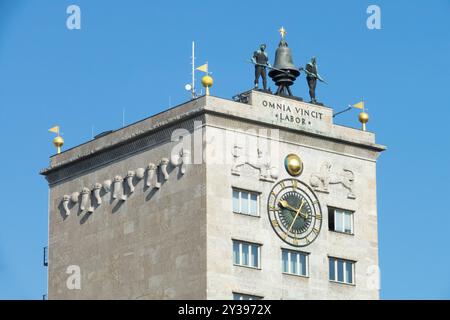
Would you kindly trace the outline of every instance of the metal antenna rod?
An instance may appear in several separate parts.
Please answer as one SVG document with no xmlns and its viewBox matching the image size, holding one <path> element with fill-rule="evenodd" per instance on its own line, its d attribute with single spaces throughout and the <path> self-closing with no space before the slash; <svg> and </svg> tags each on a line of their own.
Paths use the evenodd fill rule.
<svg viewBox="0 0 450 320">
<path fill-rule="evenodd" d="M 194 100 L 195 96 L 195 43 L 196 42 L 192 41 L 192 80 L 191 89 L 192 97 Z"/>
<path fill-rule="evenodd" d="M 352 106 L 351 106 L 347 107 L 347 108 L 343 110 L 333 114 L 333 118 L 340 114 L 341 114 L 348 111 L 352 109 Z"/>
</svg>

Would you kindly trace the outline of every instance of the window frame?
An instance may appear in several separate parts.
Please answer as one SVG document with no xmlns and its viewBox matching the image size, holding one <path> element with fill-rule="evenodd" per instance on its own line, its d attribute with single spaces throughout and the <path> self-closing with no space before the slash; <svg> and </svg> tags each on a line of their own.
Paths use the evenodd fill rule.
<svg viewBox="0 0 450 320">
<path fill-rule="evenodd" d="M 263 296 L 253 295 L 255 294 L 242 293 L 234 291 L 232 292 L 233 298 L 233 300 L 239 301 L 254 300 L 263 300 L 264 298 Z M 245 297 L 252 298 L 250 299 L 243 299 L 241 298 Z M 235 299 L 236 296 L 240 296 L 240 299 Z"/>
<path fill-rule="evenodd" d="M 328 225 L 329 227 L 329 231 L 330 231 L 342 234 L 351 235 L 355 235 L 354 217 L 355 211 L 353 210 L 344 209 L 330 206 L 328 208 L 328 217 L 329 221 Z M 344 231 L 338 230 L 336 228 L 337 223 L 336 222 L 336 212 L 340 213 L 342 217 L 342 226 Z M 350 215 L 350 232 L 345 232 L 345 217 L 347 214 Z M 331 217 L 331 214 L 333 219 L 332 224 L 330 222 Z"/>
<path fill-rule="evenodd" d="M 334 260 L 333 267 L 334 265 L 334 279 L 330 279 L 330 271 L 332 270 L 329 270 L 328 275 L 329 281 L 335 283 L 349 285 L 355 286 L 356 285 L 356 281 L 355 276 L 356 261 L 348 259 L 340 258 L 332 256 L 328 256 L 329 262 L 328 264 L 330 269 L 330 261 Z M 338 278 L 338 261 L 342 261 L 343 263 L 343 275 L 344 281 L 339 281 Z M 346 269 L 347 263 L 350 263 L 351 267 L 351 274 L 352 282 L 348 282 L 346 278 L 347 278 Z"/>
<path fill-rule="evenodd" d="M 253 191 L 246 189 L 236 187 L 232 187 L 232 212 L 236 214 L 240 214 L 242 215 L 254 217 L 260 217 L 261 215 L 261 192 L 255 191 Z M 243 212 L 242 209 L 242 192 L 244 192 L 248 193 L 248 199 L 247 197 L 248 205 L 248 213 Z M 252 195 L 256 195 L 256 214 L 251 214 L 252 202 L 251 197 Z M 238 193 L 238 199 L 239 211 L 235 211 L 234 204 L 234 192 L 237 191 Z"/>
<path fill-rule="evenodd" d="M 261 249 L 262 245 L 257 243 L 246 241 L 236 239 L 232 239 L 232 243 L 233 263 L 234 266 L 249 268 L 259 270 L 261 270 Z M 242 251 L 243 253 L 242 246 L 244 245 L 248 245 L 248 265 L 242 263 L 243 259 L 242 256 L 243 258 Z M 257 266 L 253 266 L 252 264 L 253 258 L 253 252 L 252 248 L 254 247 L 258 248 L 257 249 L 257 253 L 258 257 L 257 262 Z M 237 264 L 234 258 L 234 246 L 237 242 L 239 246 L 238 262 Z"/>
<path fill-rule="evenodd" d="M 309 278 L 310 277 L 309 272 L 309 259 L 310 253 L 303 251 L 281 248 L 281 258 L 282 270 L 282 274 L 301 277 L 305 278 Z M 306 265 L 305 272 L 306 270 L 305 275 L 299 273 L 295 273 L 291 272 L 291 254 L 293 253 L 297 254 L 297 267 L 299 271 L 300 269 L 300 257 L 301 255 L 305 256 L 305 267 Z M 283 253 L 285 250 L 288 254 L 288 259 L 287 263 L 288 267 L 288 272 L 283 271 Z"/>
</svg>

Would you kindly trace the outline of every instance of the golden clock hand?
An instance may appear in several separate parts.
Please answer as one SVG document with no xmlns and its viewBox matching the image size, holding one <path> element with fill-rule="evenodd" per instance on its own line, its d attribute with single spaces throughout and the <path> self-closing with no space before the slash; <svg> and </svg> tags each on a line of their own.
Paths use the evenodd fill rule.
<svg viewBox="0 0 450 320">
<path fill-rule="evenodd" d="M 293 221 L 292 222 L 288 230 L 288 232 L 290 232 L 297 218 L 300 213 L 303 206 L 305 202 L 305 201 L 303 198 L 301 204 L 299 208 L 296 212 L 296 214 Z"/>
<path fill-rule="evenodd" d="M 280 206 L 295 212 L 297 212 L 298 209 L 294 208 L 291 206 L 289 204 L 286 200 L 280 200 L 280 203 L 279 201 Z"/>
<path fill-rule="evenodd" d="M 296 214 L 299 209 L 294 208 L 291 206 L 289 204 L 286 200 L 280 200 L 279 204 L 283 207 L 290 210 L 295 212 Z M 301 212 L 298 214 L 305 219 L 309 218 L 308 217 L 308 215 Z M 303 199 L 302 202 L 305 202 Z"/>
</svg>

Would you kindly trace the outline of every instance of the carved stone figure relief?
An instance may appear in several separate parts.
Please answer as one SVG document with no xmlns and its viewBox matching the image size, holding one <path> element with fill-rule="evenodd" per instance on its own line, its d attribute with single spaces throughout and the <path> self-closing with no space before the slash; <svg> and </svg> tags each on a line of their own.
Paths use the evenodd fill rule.
<svg viewBox="0 0 450 320">
<path fill-rule="evenodd" d="M 340 184 L 348 190 L 347 197 L 351 199 L 357 199 L 353 192 L 354 182 L 354 173 L 350 170 L 344 168 L 341 173 L 332 172 L 332 166 L 330 162 L 326 161 L 320 166 L 320 171 L 315 173 L 311 174 L 310 180 L 310 184 L 313 188 L 316 191 L 328 193 L 329 191 L 329 185 L 336 184 Z"/>
<path fill-rule="evenodd" d="M 247 165 L 259 171 L 259 179 L 263 181 L 274 182 L 278 177 L 278 168 L 272 165 L 269 156 L 263 156 L 262 150 L 258 148 L 257 151 L 257 160 L 251 160 L 248 154 L 243 154 L 242 150 L 243 148 L 238 145 L 235 145 L 232 152 L 233 158 L 233 164 L 231 170 L 232 174 L 239 176 L 241 173 L 241 168 Z"/>
<path fill-rule="evenodd" d="M 106 193 L 109 193 L 111 191 L 112 181 L 110 180 L 105 180 L 103 183 L 103 188 Z"/>
<path fill-rule="evenodd" d="M 171 165 L 175 167 L 179 166 L 180 168 L 180 172 L 183 176 L 184 175 L 186 171 L 186 164 L 189 164 L 190 158 L 190 151 L 185 149 L 183 149 L 178 153 L 180 154 L 176 154 L 172 155 L 170 161 Z"/>
<path fill-rule="evenodd" d="M 98 183 L 95 183 L 93 188 L 93 192 L 94 196 L 97 206 L 101 205 L 102 204 L 102 200 L 100 195 L 101 187 L 102 189 L 102 184 Z"/>
<path fill-rule="evenodd" d="M 78 203 L 79 197 L 80 196 L 79 192 L 73 192 L 70 197 L 71 201 L 71 202 L 76 203 Z"/>
<path fill-rule="evenodd" d="M 143 168 L 140 168 L 136 169 L 136 178 L 139 180 L 143 179 L 145 175 L 145 169 Z"/>
<path fill-rule="evenodd" d="M 147 172 L 148 170 L 146 185 L 147 187 L 151 187 L 156 185 L 157 184 L 153 182 L 155 174 L 156 169 L 156 165 L 152 163 L 149 163 L 147 167 Z"/>
<path fill-rule="evenodd" d="M 123 184 L 122 186 L 123 179 L 120 175 L 116 175 L 114 179 L 113 192 L 113 199 L 118 199 L 124 201 L 126 200 L 126 197 L 123 192 Z"/>
<path fill-rule="evenodd" d="M 70 214 L 70 210 L 68 206 L 69 204 L 69 200 L 70 202 L 71 196 L 69 195 L 64 195 L 63 198 L 62 203 L 64 211 L 64 214 L 67 216 L 71 215 Z"/>
<path fill-rule="evenodd" d="M 70 216 L 70 203 L 78 203 L 80 200 L 80 210 L 92 213 L 96 208 L 102 204 L 102 188 L 105 194 L 112 192 L 112 198 L 120 201 L 124 201 L 128 198 L 125 193 L 124 182 L 130 194 L 135 191 L 135 183 L 145 178 L 145 185 L 150 188 L 161 189 L 162 180 L 165 181 L 169 180 L 168 165 L 179 166 L 181 175 L 186 174 L 186 165 L 189 164 L 190 158 L 189 150 L 181 150 L 180 154 L 170 158 L 162 158 L 159 164 L 149 163 L 146 168 L 138 168 L 135 170 L 129 170 L 124 178 L 120 175 L 116 175 L 113 180 L 108 179 L 100 183 L 95 183 L 91 189 L 85 187 L 79 192 L 74 192 L 69 195 L 64 195 L 61 201 L 63 215 Z"/>
<path fill-rule="evenodd" d="M 135 175 L 135 171 L 128 171 L 126 178 L 126 181 L 130 191 L 130 193 L 133 193 L 135 189 L 134 190 L 133 179 Z"/>
<path fill-rule="evenodd" d="M 93 212 L 94 210 L 90 203 L 91 201 L 91 190 L 88 188 L 84 187 L 82 190 L 81 195 L 81 199 L 80 210 L 83 211 Z"/>
<path fill-rule="evenodd" d="M 169 175 L 167 171 L 167 166 L 169 163 L 169 159 L 166 158 L 162 158 L 160 164 L 161 172 L 165 181 L 167 181 L 169 179 Z"/>
</svg>

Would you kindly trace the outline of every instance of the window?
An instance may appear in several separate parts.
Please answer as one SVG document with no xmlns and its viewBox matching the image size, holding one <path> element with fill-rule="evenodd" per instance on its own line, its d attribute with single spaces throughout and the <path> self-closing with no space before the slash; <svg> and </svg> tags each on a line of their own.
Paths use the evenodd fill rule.
<svg viewBox="0 0 450 320">
<path fill-rule="evenodd" d="M 282 272 L 288 274 L 298 275 L 308 277 L 308 254 L 306 253 L 294 251 L 290 250 L 282 249 Z"/>
<path fill-rule="evenodd" d="M 233 293 L 233 300 L 260 300 L 264 298 L 262 297 L 253 295 L 237 293 Z"/>
<path fill-rule="evenodd" d="M 259 216 L 259 193 L 253 192 L 233 188 L 233 212 L 238 213 L 255 216 Z"/>
<path fill-rule="evenodd" d="M 260 245 L 251 243 L 244 242 L 233 240 L 233 261 L 234 265 L 251 267 L 254 268 L 260 268 Z"/>
<path fill-rule="evenodd" d="M 340 232 L 349 234 L 353 234 L 353 212 L 345 210 L 334 208 L 329 207 L 328 212 L 329 230 L 332 231 Z"/>
<path fill-rule="evenodd" d="M 354 284 L 354 268 L 355 262 L 348 260 L 341 259 L 329 257 L 329 280 L 331 281 L 349 284 Z"/>
</svg>

